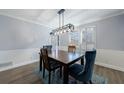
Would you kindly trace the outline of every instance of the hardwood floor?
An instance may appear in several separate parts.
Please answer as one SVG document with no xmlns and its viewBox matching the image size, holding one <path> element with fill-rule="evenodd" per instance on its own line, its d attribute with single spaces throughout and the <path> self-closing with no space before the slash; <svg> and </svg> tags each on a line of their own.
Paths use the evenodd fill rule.
<svg viewBox="0 0 124 93">
<path fill-rule="evenodd" d="M 34 63 L 32 64 L 31 64 L 23 66 L 9 70 L 1 72 L 0 73 L 0 83 L 17 84 L 34 84 L 43 83 L 41 79 L 38 75 L 35 70 L 37 69 L 38 65 L 38 63 Z"/>
<path fill-rule="evenodd" d="M 38 68 L 39 64 L 38 62 L 36 63 L 35 63 L 23 66 L 9 70 L 0 72 L 0 83 L 3 84 L 41 84 L 43 83 L 41 78 L 39 76 L 37 72 L 36 74 L 36 69 L 38 72 Z M 107 68 L 101 66 L 95 65 L 94 70 L 97 74 L 108 78 L 108 83 L 113 84 L 117 84 L 124 83 L 124 72 L 119 71 Z"/>
<path fill-rule="evenodd" d="M 110 84 L 124 84 L 124 72 L 119 71 L 112 69 L 100 66 L 96 65 L 95 65 L 94 69 L 95 73 L 102 76 L 107 77 L 109 85 Z"/>
</svg>

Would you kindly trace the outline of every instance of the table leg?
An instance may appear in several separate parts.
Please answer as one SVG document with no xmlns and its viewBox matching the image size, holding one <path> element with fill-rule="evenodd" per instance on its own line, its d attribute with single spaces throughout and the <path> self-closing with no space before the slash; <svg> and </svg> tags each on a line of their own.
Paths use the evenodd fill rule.
<svg viewBox="0 0 124 93">
<path fill-rule="evenodd" d="M 64 66 L 64 70 L 63 75 L 64 77 L 63 80 L 64 78 L 63 82 L 64 84 L 68 84 L 68 66 Z"/>
<path fill-rule="evenodd" d="M 84 65 L 84 55 L 81 59 L 81 65 Z"/>
</svg>

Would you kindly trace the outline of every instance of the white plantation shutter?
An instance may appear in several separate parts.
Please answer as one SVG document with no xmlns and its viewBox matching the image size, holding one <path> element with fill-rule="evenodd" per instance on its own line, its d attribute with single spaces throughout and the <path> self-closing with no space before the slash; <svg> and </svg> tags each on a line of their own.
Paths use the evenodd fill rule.
<svg viewBox="0 0 124 93">
<path fill-rule="evenodd" d="M 69 38 L 68 33 L 62 33 L 64 34 L 60 34 L 59 37 L 59 42 L 60 46 L 67 46 L 69 43 Z"/>
<path fill-rule="evenodd" d="M 96 49 L 96 27 L 94 26 L 90 26 L 92 27 L 87 27 L 87 31 L 86 40 L 87 38 L 86 43 L 87 50 Z"/>
<path fill-rule="evenodd" d="M 57 36 L 55 35 L 56 36 L 51 36 L 51 44 L 53 47 L 57 46 Z"/>
<path fill-rule="evenodd" d="M 80 40 L 81 36 L 80 31 L 76 31 L 74 32 L 70 32 L 70 43 L 72 44 L 79 45 L 80 44 Z"/>
</svg>

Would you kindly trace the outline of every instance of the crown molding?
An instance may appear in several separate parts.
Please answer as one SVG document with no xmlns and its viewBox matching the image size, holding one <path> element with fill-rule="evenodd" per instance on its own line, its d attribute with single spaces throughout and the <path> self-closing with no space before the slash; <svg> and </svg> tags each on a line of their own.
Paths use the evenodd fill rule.
<svg viewBox="0 0 124 93">
<path fill-rule="evenodd" d="M 24 18 L 11 15 L 4 13 L 0 13 L 0 15 L 6 16 L 12 18 L 23 21 L 30 23 L 36 24 L 39 25 L 52 29 L 56 28 L 55 27 L 51 27 L 40 23 L 40 22 L 35 21 L 26 19 Z M 119 13 L 118 13 L 108 16 L 101 18 L 97 18 L 90 20 L 86 21 L 82 23 L 77 24 L 78 27 L 79 25 L 79 27 L 86 24 L 94 22 L 103 20 L 109 18 L 123 14 L 124 14 L 124 11 L 123 11 Z"/>
<path fill-rule="evenodd" d="M 34 24 L 40 25 L 48 28 L 53 29 L 53 27 L 50 27 L 48 26 L 35 21 L 26 19 L 24 18 L 11 15 L 4 13 L 0 13 L 0 15 L 12 18 L 22 21 Z"/>
<path fill-rule="evenodd" d="M 105 20 L 105 19 L 117 16 L 124 14 L 124 11 L 122 11 L 122 12 L 111 15 L 101 18 L 96 18 L 85 22 L 81 24 L 79 24 L 79 27 L 84 25 L 87 24 L 98 21 Z"/>
</svg>

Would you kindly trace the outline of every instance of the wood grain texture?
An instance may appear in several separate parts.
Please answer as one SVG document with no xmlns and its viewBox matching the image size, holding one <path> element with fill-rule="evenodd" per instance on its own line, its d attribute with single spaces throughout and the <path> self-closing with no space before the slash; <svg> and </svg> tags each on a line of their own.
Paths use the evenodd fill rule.
<svg viewBox="0 0 124 93">
<path fill-rule="evenodd" d="M 63 77 L 63 83 L 67 84 L 68 82 L 68 75 L 69 77 L 68 71 L 69 73 L 68 69 L 70 65 L 77 62 L 77 61 L 81 60 L 82 61 L 84 61 L 82 60 L 81 59 L 85 58 L 84 57 L 84 54 L 80 53 L 72 52 L 65 51 L 56 49 L 57 50 L 52 50 L 50 54 L 49 52 L 48 55 L 49 60 L 52 60 L 58 62 L 62 67 L 63 65 L 63 75 L 64 79 Z M 82 64 L 83 62 L 80 63 Z"/>
<path fill-rule="evenodd" d="M 36 74 L 36 69 L 38 72 L 39 67 L 38 69 L 39 65 L 39 62 L 37 62 L 35 63 L 19 67 L 13 69 L 0 72 L 0 83 L 3 84 L 43 84 L 42 78 L 40 77 L 39 76 L 37 72 Z M 104 67 L 101 66 L 95 65 L 94 70 L 96 74 L 97 72 L 97 74 L 108 78 L 108 83 L 111 84 L 123 84 L 124 82 L 124 72 L 119 71 L 111 69 Z"/>
<path fill-rule="evenodd" d="M 0 83 L 15 84 L 32 84 L 43 83 L 42 80 L 36 72 L 36 70 L 38 67 L 39 63 L 34 63 L 32 64 L 31 64 L 23 66 L 9 70 L 1 72 L 0 73 Z"/>
<path fill-rule="evenodd" d="M 95 65 L 94 69 L 95 73 L 101 76 L 106 77 L 107 77 L 109 85 L 110 84 L 124 84 L 124 72 L 119 71 L 112 69 L 100 66 L 96 65 Z"/>
<path fill-rule="evenodd" d="M 60 50 L 52 50 L 51 53 L 48 54 L 49 58 L 55 59 L 61 63 L 64 64 L 69 64 L 75 60 L 79 60 L 85 55 L 82 53 L 74 53 L 66 51 Z"/>
</svg>

